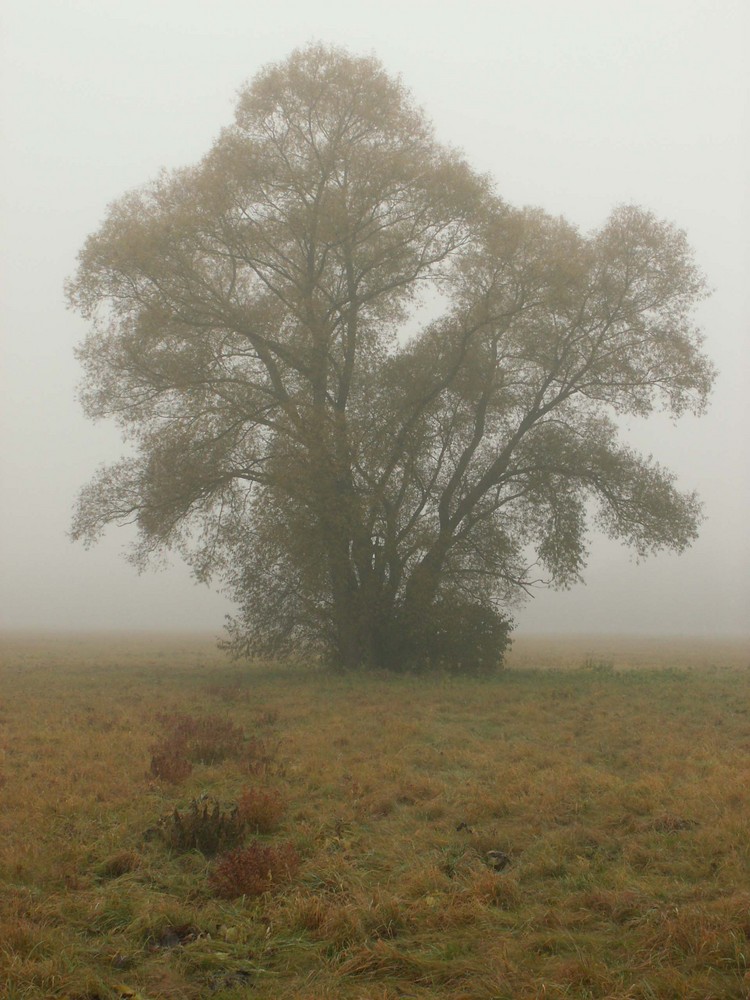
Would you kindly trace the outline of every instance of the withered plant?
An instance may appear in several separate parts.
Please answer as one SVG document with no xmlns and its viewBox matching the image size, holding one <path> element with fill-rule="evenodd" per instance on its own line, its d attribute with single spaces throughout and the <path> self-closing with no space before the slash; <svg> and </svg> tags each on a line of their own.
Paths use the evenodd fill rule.
<svg viewBox="0 0 750 1000">
<path fill-rule="evenodd" d="M 170 848 L 180 851 L 198 850 L 205 854 L 212 855 L 232 847 L 241 842 L 245 832 L 245 824 L 236 805 L 226 808 L 213 798 L 206 797 L 201 799 L 194 799 L 184 811 L 177 809 L 162 819 L 159 828 L 162 838 Z"/>
<path fill-rule="evenodd" d="M 242 896 L 257 896 L 269 891 L 276 890 L 295 875 L 300 865 L 299 855 L 291 843 L 285 843 L 278 846 L 255 841 L 248 846 L 231 851 L 219 859 L 210 877 L 210 884 L 215 894 L 220 897 L 230 899 Z"/>
</svg>

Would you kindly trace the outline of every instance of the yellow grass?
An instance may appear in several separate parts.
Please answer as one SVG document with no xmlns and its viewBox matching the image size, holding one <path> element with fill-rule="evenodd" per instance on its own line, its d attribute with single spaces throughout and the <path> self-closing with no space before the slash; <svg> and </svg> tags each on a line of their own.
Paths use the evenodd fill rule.
<svg viewBox="0 0 750 1000">
<path fill-rule="evenodd" d="M 230 665 L 204 636 L 17 636 L 4 636 L 0 690 L 0 994 L 10 1000 L 204 997 L 319 1000 L 610 998 L 617 1000 L 737 998 L 750 996 L 750 643 L 601 638 L 517 640 L 507 670 L 490 681 L 336 676 L 316 668 Z M 262 842 L 293 845 L 303 862 L 292 878 L 257 898 L 220 899 L 211 890 L 215 859 L 194 851 L 171 851 L 159 833 L 159 820 L 205 793 L 230 808 L 250 789 L 246 803 L 284 803 Z M 227 760 L 194 764 L 189 777 L 173 785 L 150 772 L 152 748 L 165 738 L 165 714 L 228 719 L 245 734 Z M 496 866 L 493 850 L 510 859 Z"/>
</svg>

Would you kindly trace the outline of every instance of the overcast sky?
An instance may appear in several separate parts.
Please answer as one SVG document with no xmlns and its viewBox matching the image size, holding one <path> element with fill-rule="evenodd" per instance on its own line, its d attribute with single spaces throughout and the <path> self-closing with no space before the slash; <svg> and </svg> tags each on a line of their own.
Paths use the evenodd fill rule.
<svg viewBox="0 0 750 1000">
<path fill-rule="evenodd" d="M 516 615 L 521 631 L 671 634 L 750 632 L 750 129 L 748 121 L 750 6 L 743 0 L 404 0 L 318 0 L 6 0 L 2 6 L 2 284 L 0 304 L 2 355 L 0 542 L 0 628 L 220 629 L 228 602 L 192 581 L 183 566 L 140 577 L 122 557 L 128 531 L 114 529 L 90 552 L 66 538 L 74 496 L 100 463 L 117 458 L 121 445 L 114 429 L 85 422 L 75 398 L 78 373 L 72 350 L 86 330 L 82 320 L 64 308 L 63 283 L 85 238 L 101 222 L 108 202 L 167 168 L 196 162 L 232 117 L 236 90 L 266 64 L 311 41 L 342 44 L 354 53 L 375 54 L 392 74 L 400 74 L 434 122 L 440 139 L 462 148 L 473 166 L 494 176 L 501 196 L 516 205 L 533 204 L 566 217 L 586 231 L 601 224 L 615 204 L 635 202 L 684 227 L 715 292 L 699 313 L 708 351 L 721 371 L 710 414 L 699 420 L 631 422 L 628 438 L 677 472 L 681 487 L 698 489 L 706 504 L 701 540 L 682 556 L 663 555 L 636 565 L 626 550 L 594 537 L 585 585 L 566 593 L 543 593 Z"/>
</svg>

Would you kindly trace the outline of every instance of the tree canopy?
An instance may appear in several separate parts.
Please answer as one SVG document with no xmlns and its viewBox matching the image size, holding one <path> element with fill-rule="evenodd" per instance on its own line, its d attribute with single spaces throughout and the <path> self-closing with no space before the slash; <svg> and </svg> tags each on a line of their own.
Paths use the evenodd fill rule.
<svg viewBox="0 0 750 1000">
<path fill-rule="evenodd" d="M 86 241 L 68 300 L 92 323 L 78 354 L 85 370 L 81 399 L 90 418 L 114 418 L 130 445 L 127 457 L 99 471 L 80 496 L 72 534 L 91 543 L 109 523 L 136 522 L 139 540 L 133 555 L 140 565 L 167 548 L 181 552 L 199 580 L 219 582 L 239 604 L 229 632 L 235 651 L 269 655 L 316 648 L 345 666 L 490 665 L 501 657 L 512 602 L 537 579 L 564 588 L 581 579 L 592 523 L 644 555 L 660 549 L 683 550 L 696 536 L 701 510 L 695 494 L 678 491 L 670 471 L 620 441 L 618 415 L 704 410 L 714 375 L 691 315 L 706 288 L 683 232 L 637 207 L 621 207 L 592 235 L 540 210 L 512 208 L 456 151 L 441 144 L 408 92 L 374 60 L 314 45 L 261 72 L 241 93 L 235 117 L 198 166 L 169 172 L 111 205 L 102 227 Z"/>
</svg>

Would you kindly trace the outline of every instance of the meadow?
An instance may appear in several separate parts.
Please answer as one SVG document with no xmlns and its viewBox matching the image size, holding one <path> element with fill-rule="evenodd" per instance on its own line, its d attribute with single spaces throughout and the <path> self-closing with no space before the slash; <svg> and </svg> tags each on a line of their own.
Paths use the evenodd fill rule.
<svg viewBox="0 0 750 1000">
<path fill-rule="evenodd" d="M 231 665 L 208 636 L 3 636 L 0 683 L 0 995 L 11 1000 L 176 1000 L 211 997 L 221 1000 L 327 1000 L 603 998 L 622 1000 L 715 1000 L 750 997 L 750 643 L 728 641 L 518 638 L 505 670 L 485 680 L 337 675 L 311 665 Z"/>
</svg>

